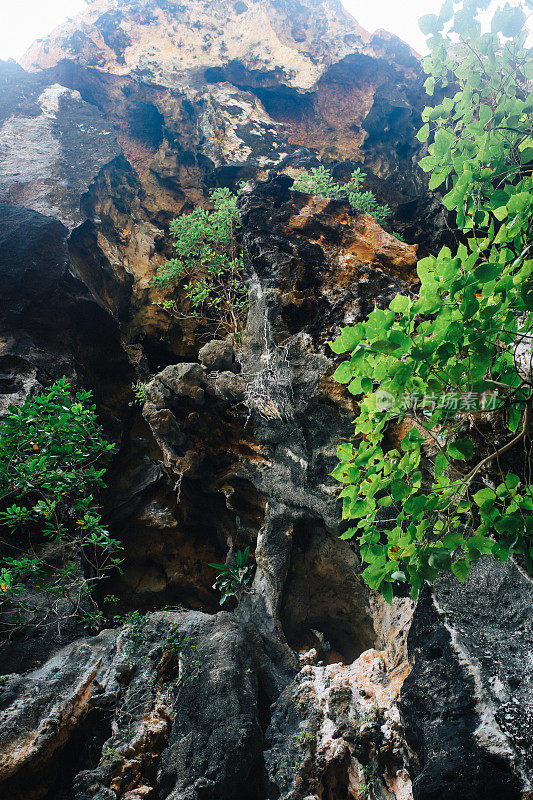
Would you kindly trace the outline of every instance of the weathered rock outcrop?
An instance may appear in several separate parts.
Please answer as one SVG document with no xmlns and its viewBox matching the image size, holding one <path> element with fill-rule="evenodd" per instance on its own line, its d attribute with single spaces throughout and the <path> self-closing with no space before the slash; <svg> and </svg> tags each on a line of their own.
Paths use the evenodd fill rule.
<svg viewBox="0 0 533 800">
<path fill-rule="evenodd" d="M 25 68 L 41 76 L 49 75 L 97 106 L 116 131 L 125 155 L 143 177 L 147 203 L 154 214 L 163 211 L 172 195 L 197 202 L 207 184 L 223 180 L 266 176 L 270 168 L 281 164 L 290 171 L 302 156 L 318 154 L 323 160 L 346 162 L 344 173 L 355 162 L 364 162 L 371 174 L 372 189 L 388 203 L 401 208 L 397 223 L 415 237 L 415 227 L 426 214 L 431 229 L 430 199 L 412 162 L 419 145 L 414 137 L 424 102 L 417 58 L 405 44 L 383 32 L 370 37 L 336 0 L 284 3 L 256 0 L 252 3 L 218 2 L 215 16 L 211 2 L 180 3 L 149 0 L 104 0 L 92 3 L 82 16 L 33 46 L 21 62 Z"/>
<path fill-rule="evenodd" d="M 503 566 L 486 557 L 475 568 L 464 587 L 447 578 L 440 578 L 433 590 L 425 588 L 415 611 L 408 641 L 414 666 L 402 689 L 401 708 L 409 745 L 419 755 L 413 765 L 415 797 L 427 800 L 441 798 L 444 785 L 448 797 L 467 800 L 487 796 L 495 799 L 520 798 L 524 787 L 530 785 L 532 774 L 532 674 L 526 666 L 531 650 L 533 589 L 530 581 L 511 563 Z"/>
<path fill-rule="evenodd" d="M 370 38 L 334 0 L 223 2 L 156 0 L 98 0 L 77 20 L 32 47 L 21 66 L 0 64 L 0 411 L 64 374 L 94 392 L 107 434 L 120 444 L 103 501 L 106 522 L 125 547 L 124 569 L 101 589 L 120 598 L 114 612 L 138 610 L 125 625 L 89 637 L 78 625 L 54 626 L 2 643 L 0 796 L 23 800 L 364 800 L 520 798 L 530 789 L 531 584 L 515 566 L 482 561 L 462 588 L 445 579 L 423 593 L 415 609 L 409 597 L 387 605 L 364 585 L 356 547 L 338 537 L 341 527 L 332 471 L 338 443 L 352 434 L 353 402 L 331 378 L 336 362 L 326 344 L 344 324 L 356 322 L 414 283 L 417 253 L 444 235 L 435 204 L 413 162 L 420 146 L 414 136 L 423 99 L 418 61 L 406 45 L 382 32 Z M 172 217 L 202 202 L 215 186 L 248 181 L 239 201 L 250 312 L 239 342 L 219 338 L 195 320 L 177 320 L 155 305 L 150 278 L 171 252 L 167 226 Z M 358 164 L 368 172 L 368 186 L 394 210 L 394 228 L 416 245 L 403 243 L 349 205 L 292 191 L 292 177 L 323 160 L 342 179 Z M 221 561 L 249 545 L 257 565 L 251 591 L 221 612 L 207 561 Z M 146 399 L 140 409 L 130 387 L 136 380 L 145 383 Z"/>
</svg>

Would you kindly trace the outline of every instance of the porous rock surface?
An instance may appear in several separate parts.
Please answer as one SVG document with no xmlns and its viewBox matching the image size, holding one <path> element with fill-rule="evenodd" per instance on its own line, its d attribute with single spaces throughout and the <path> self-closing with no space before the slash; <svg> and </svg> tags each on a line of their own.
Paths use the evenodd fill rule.
<svg viewBox="0 0 533 800">
<path fill-rule="evenodd" d="M 103 591 L 119 597 L 118 613 L 139 609 L 125 625 L 91 635 L 76 624 L 37 626 L 0 645 L 0 796 L 16 800 L 352 800 L 525 799 L 531 788 L 531 584 L 514 565 L 481 561 L 463 587 L 443 578 L 415 603 L 401 596 L 390 606 L 365 587 L 355 546 L 342 540 L 333 470 L 338 442 L 350 436 L 355 409 L 349 395 L 332 378 L 336 360 L 326 344 L 344 324 L 354 323 L 414 283 L 417 254 L 446 239 L 436 202 L 413 164 L 421 147 L 415 138 L 423 96 L 418 60 L 405 44 L 383 32 L 369 36 L 334 0 L 205 2 L 199 0 L 97 0 L 77 19 L 33 46 L 20 65 L 0 63 L 0 412 L 61 376 L 93 390 L 107 435 L 119 444 L 103 499 L 105 520 L 125 547 L 123 573 L 112 577 Z M 207 201 L 210 189 L 248 181 L 239 201 L 250 312 L 239 342 L 231 342 L 190 319 L 173 318 L 156 305 L 150 278 L 171 253 L 169 219 Z M 392 205 L 395 229 L 415 244 L 406 244 L 345 203 L 294 192 L 291 178 L 323 160 L 341 181 L 361 165 L 377 198 Z M 208 561 L 220 562 L 249 545 L 257 563 L 251 591 L 221 612 Z M 146 384 L 142 409 L 130 388 L 137 380 Z"/>
<path fill-rule="evenodd" d="M 486 557 L 473 568 L 466 585 L 460 587 L 447 576 L 439 578 L 433 591 L 425 588 L 413 618 L 408 643 L 414 666 L 402 689 L 401 709 L 409 745 L 417 754 L 415 796 L 430 800 L 440 797 L 444 785 L 450 798 L 473 800 L 486 794 L 496 800 L 521 796 L 525 786 L 530 787 L 532 772 L 532 674 L 526 664 L 530 661 L 533 624 L 531 611 L 532 583 L 512 564 L 501 565 Z M 431 693 L 432 703 L 426 701 Z"/>
</svg>

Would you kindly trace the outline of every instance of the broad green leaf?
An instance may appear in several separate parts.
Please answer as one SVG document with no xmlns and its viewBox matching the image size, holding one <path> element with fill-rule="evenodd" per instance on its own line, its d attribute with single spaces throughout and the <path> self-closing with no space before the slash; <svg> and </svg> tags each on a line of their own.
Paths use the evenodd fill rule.
<svg viewBox="0 0 533 800">
<path fill-rule="evenodd" d="M 384 581 L 380 588 L 381 593 L 388 604 L 392 604 L 393 594 L 393 589 L 392 584 Z"/>
<path fill-rule="evenodd" d="M 438 16 L 440 22 L 447 22 L 451 20 L 453 16 L 453 4 L 452 0 L 445 0 L 445 1 L 439 13 L 439 18 Z"/>
<path fill-rule="evenodd" d="M 417 139 L 421 142 L 423 142 L 427 140 L 429 136 L 429 123 L 427 123 L 418 131 L 417 135 Z"/>
<path fill-rule="evenodd" d="M 404 482 L 399 480 L 391 482 L 391 493 L 394 500 L 398 501 L 402 501 L 406 499 L 410 494 L 412 490 L 410 486 Z"/>
<path fill-rule="evenodd" d="M 342 337 L 339 336 L 338 338 L 332 341 L 328 341 L 327 343 L 330 348 L 334 353 L 339 354 L 345 353 L 348 349 L 343 342 Z"/>
<path fill-rule="evenodd" d="M 473 457 L 474 448 L 472 440 L 465 438 L 459 438 L 447 446 L 447 454 L 452 458 L 456 460 L 467 460 Z"/>
<path fill-rule="evenodd" d="M 500 206 L 500 207 L 493 209 L 493 213 L 497 220 L 502 221 L 507 218 L 508 214 L 508 210 L 506 206 Z"/>
<path fill-rule="evenodd" d="M 465 559 L 458 559 L 451 564 L 451 569 L 454 574 L 460 582 L 464 582 L 468 575 L 470 567 L 469 562 Z"/>
<path fill-rule="evenodd" d="M 352 378 L 352 373 L 351 366 L 349 361 L 345 361 L 340 364 L 333 374 L 333 379 L 340 383 L 349 383 Z"/>
<path fill-rule="evenodd" d="M 484 506 L 488 503 L 493 503 L 496 496 L 494 491 L 490 488 L 486 488 L 480 490 L 473 495 L 473 501 L 480 507 Z"/>
<path fill-rule="evenodd" d="M 418 22 L 421 32 L 425 35 L 429 35 L 435 33 L 437 33 L 440 28 L 440 24 L 439 20 L 435 14 L 428 14 L 421 17 Z"/>
<path fill-rule="evenodd" d="M 507 5 L 503 10 L 499 9 L 495 12 L 491 25 L 491 29 L 493 33 L 500 32 L 507 38 L 511 38 L 515 36 L 519 33 L 523 26 L 526 18 L 524 12 L 518 7 L 513 8 Z"/>
<path fill-rule="evenodd" d="M 346 351 L 349 350 L 353 350 L 356 345 L 360 342 L 364 334 L 364 329 L 359 326 L 350 326 L 342 329 L 341 333 L 341 337 L 342 344 Z"/>
<path fill-rule="evenodd" d="M 397 294 L 390 304 L 390 309 L 396 313 L 404 314 L 409 310 L 411 303 L 409 296 Z"/>
<path fill-rule="evenodd" d="M 429 558 L 429 565 L 434 568 L 438 570 L 443 569 L 449 569 L 451 566 L 451 557 L 449 553 L 443 550 L 434 550 L 431 554 Z"/>
<path fill-rule="evenodd" d="M 429 76 L 424 83 L 424 87 L 428 95 L 431 96 L 433 95 L 435 86 L 435 79 L 433 76 Z M 420 141 L 425 141 L 425 139 L 420 139 Z M 429 125 L 428 127 L 428 134 L 429 132 Z"/>
</svg>

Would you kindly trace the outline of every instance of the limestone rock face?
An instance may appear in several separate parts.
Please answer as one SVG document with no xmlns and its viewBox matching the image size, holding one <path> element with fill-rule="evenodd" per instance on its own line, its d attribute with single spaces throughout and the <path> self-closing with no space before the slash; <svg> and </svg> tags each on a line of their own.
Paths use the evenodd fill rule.
<svg viewBox="0 0 533 800">
<path fill-rule="evenodd" d="M 514 566 L 484 561 L 461 588 L 442 580 L 416 604 L 403 596 L 389 606 L 363 583 L 357 547 L 343 539 L 333 470 L 338 443 L 351 436 L 355 409 L 350 395 L 331 378 L 337 363 L 326 341 L 415 284 L 417 255 L 447 240 L 435 200 L 414 164 L 421 147 L 415 137 L 424 95 L 418 59 L 404 43 L 382 31 L 370 38 L 335 0 L 222 0 L 94 0 L 79 18 L 33 46 L 20 65 L 0 63 L 0 413 L 65 374 L 75 387 L 92 388 L 107 436 L 119 444 L 101 506 L 110 531 L 124 544 L 123 572 L 110 577 L 100 594 L 118 598 L 98 636 L 75 623 L 28 626 L 15 641 L 0 640 L 0 797 L 27 800 L 377 800 L 521 798 L 531 788 L 529 720 L 531 585 Z M 156 306 L 151 276 L 173 254 L 168 222 L 197 205 L 208 205 L 210 192 L 221 185 L 233 189 L 246 180 L 238 202 L 249 310 L 245 327 L 232 343 L 219 331 Z M 346 203 L 294 192 L 293 177 L 324 162 L 342 182 L 357 165 L 367 172 L 367 187 L 393 209 L 393 223 L 387 230 Z M 209 562 L 223 563 L 249 546 L 256 569 L 250 591 L 220 607 Z M 113 614 L 128 615 L 124 624 L 113 625 Z"/>
<path fill-rule="evenodd" d="M 271 725 L 267 733 L 267 749 L 265 757 L 272 787 L 276 786 L 280 798 L 319 797 L 325 792 L 334 797 L 342 797 L 344 793 L 356 797 L 371 789 L 375 797 L 412 798 L 411 781 L 406 766 L 407 751 L 398 709 L 398 695 L 405 672 L 397 669 L 392 680 L 388 653 L 371 648 L 367 650 L 348 667 L 336 662 L 327 666 L 313 664 L 317 654 L 314 649 L 302 655 L 302 661 L 308 661 L 296 676 L 292 685 L 281 696 L 273 708 Z"/>
<path fill-rule="evenodd" d="M 220 796 L 246 789 L 246 779 L 260 756 L 263 736 L 258 716 L 257 695 L 260 680 L 273 692 L 283 676 L 283 653 L 277 653 L 275 640 L 264 650 L 256 629 L 250 629 L 240 616 L 222 612 L 217 617 L 195 612 L 159 612 L 125 627 L 121 634 L 109 630 L 61 649 L 41 668 L 25 675 L 3 675 L 0 690 L 2 713 L 0 784 L 5 797 L 66 797 L 82 800 L 101 798 L 161 796 L 171 798 Z"/>
<path fill-rule="evenodd" d="M 72 229 L 83 220 L 79 205 L 80 196 L 85 193 L 98 171 L 120 151 L 112 130 L 101 113 L 90 104 L 83 101 L 79 93 L 57 83 L 51 83 L 25 75 L 19 66 L 9 67 L 3 82 L 9 84 L 14 96 L 8 96 L 9 104 L 4 101 L 0 110 L 2 122 L 0 130 L 0 200 L 24 206 L 59 220 Z"/>
<path fill-rule="evenodd" d="M 184 5 L 174 0 L 100 0 L 91 4 L 82 15 L 30 49 L 23 60 L 23 66 L 30 70 L 45 69 L 64 59 L 75 60 L 84 66 L 116 74 L 148 75 L 153 82 L 165 86 L 188 85 L 205 81 L 205 70 L 230 70 L 242 79 L 231 82 L 264 86 L 282 84 L 305 90 L 314 86 L 328 66 L 362 46 L 368 35 L 336 0 L 276 4 L 270 0 L 255 0 L 249 3 L 220 0 L 214 15 L 212 3 L 202 0 Z"/>
<path fill-rule="evenodd" d="M 531 647 L 533 590 L 531 583 L 513 564 L 502 565 L 486 557 L 473 570 L 464 587 L 460 587 L 447 577 L 440 577 L 432 592 L 426 587 L 417 606 L 408 640 L 414 667 L 402 690 L 401 709 L 409 743 L 418 756 L 412 767 L 416 798 L 438 798 L 445 784 L 449 797 L 468 800 L 487 795 L 494 798 L 521 798 L 524 784 L 530 784 L 532 773 L 531 671 L 524 667 Z M 433 700 L 430 705 L 426 700 L 431 692 Z"/>
<path fill-rule="evenodd" d="M 217 3 L 215 14 L 212 2 L 197 0 L 189 2 L 146 0 L 97 0 L 76 19 L 32 46 L 21 62 L 28 71 L 56 75 L 59 82 L 100 107 L 111 126 L 115 122 L 121 144 L 137 168 L 143 167 L 176 181 L 175 161 L 183 162 L 184 150 L 203 155 L 203 164 L 184 163 L 180 182 L 186 195 L 203 180 L 193 172 L 207 168 L 238 170 L 244 179 L 277 165 L 306 147 L 319 153 L 322 158 L 366 162 L 376 178 L 395 180 L 382 189 L 391 203 L 409 202 L 423 187 L 413 175 L 411 162 L 416 146 L 417 113 L 423 105 L 418 58 L 404 43 L 381 32 L 371 38 L 336 0 L 280 3 L 269 0 L 255 0 L 247 4 L 230 0 Z"/>
</svg>

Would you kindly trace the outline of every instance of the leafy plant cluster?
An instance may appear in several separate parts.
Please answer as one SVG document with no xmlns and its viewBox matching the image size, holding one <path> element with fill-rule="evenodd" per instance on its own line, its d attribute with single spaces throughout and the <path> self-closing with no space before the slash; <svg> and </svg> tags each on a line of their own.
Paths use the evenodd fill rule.
<svg viewBox="0 0 533 800">
<path fill-rule="evenodd" d="M 304 747 L 308 746 L 312 747 L 316 742 L 316 734 L 313 732 L 304 728 L 299 728 L 297 732 L 293 736 L 294 743 L 298 746 Z"/>
<path fill-rule="evenodd" d="M 146 629 L 153 612 L 142 613 L 135 610 L 114 617 L 114 623 L 123 629 L 120 644 L 129 664 L 135 668 L 139 667 L 154 673 L 148 684 L 150 691 L 149 705 L 144 692 L 133 691 L 129 697 L 120 698 L 116 709 L 113 728 L 117 731 L 103 746 L 101 755 L 105 758 L 114 757 L 119 753 L 123 754 L 125 747 L 143 731 L 142 721 L 148 712 L 159 703 L 175 695 L 183 681 L 196 681 L 200 676 L 202 664 L 192 637 L 188 634 L 180 631 L 179 626 L 176 622 L 171 623 L 170 632 L 160 645 L 160 658 L 154 665 L 154 652 L 150 636 Z"/>
<path fill-rule="evenodd" d="M 425 108 L 418 139 L 431 142 L 420 167 L 431 174 L 430 187 L 444 190 L 443 205 L 456 216 L 460 244 L 418 261 L 420 288 L 418 298 L 398 294 L 386 310 L 375 309 L 364 323 L 346 327 L 331 345 L 335 353 L 349 354 L 334 375 L 361 404 L 355 424 L 356 444 L 344 443 L 338 449 L 340 462 L 333 474 L 342 484 L 343 518 L 352 522 L 343 538 L 358 537 L 366 582 L 391 601 L 395 582 L 408 582 L 415 598 L 424 580 L 433 581 L 440 570 L 451 570 L 461 582 L 467 577 L 471 563 L 488 553 L 504 563 L 510 554 L 517 554 L 529 572 L 533 571 L 533 490 L 529 470 L 532 386 L 531 351 L 533 320 L 532 163 L 533 53 L 526 45 L 525 8 L 532 10 L 532 0 L 519 7 L 506 6 L 494 13 L 490 32 L 482 33 L 477 13 L 488 6 L 488 0 L 466 0 L 457 8 L 448 0 L 439 15 L 428 15 L 420 21 L 431 51 L 424 64 L 427 94 L 440 90 L 446 97 L 435 106 Z M 399 399 L 407 393 L 422 400 L 405 408 Z M 391 443 L 390 434 L 401 425 L 409 432 Z M 460 406 L 450 407 L 450 396 L 462 397 Z M 494 408 L 485 403 L 489 393 L 495 397 Z"/>
<path fill-rule="evenodd" d="M 11 405 L 0 423 L 0 603 L 3 625 L 15 625 L 32 611 L 32 593 L 44 590 L 52 606 L 66 600 L 69 613 L 98 614 L 92 591 L 109 569 L 119 565 L 121 546 L 105 528 L 94 499 L 94 492 L 104 487 L 105 464 L 116 448 L 103 438 L 90 392 L 80 390 L 73 398 L 67 379 L 62 378 L 40 394 L 28 398 L 21 406 Z"/>
<path fill-rule="evenodd" d="M 188 306 L 181 314 L 224 327 L 234 333 L 238 332 L 242 325 L 244 314 L 248 306 L 248 297 L 243 278 L 243 263 L 241 249 L 237 239 L 239 219 L 236 203 L 238 196 L 226 188 L 217 188 L 210 195 L 213 208 L 209 210 L 200 207 L 173 220 L 170 225 L 176 256 L 159 268 L 152 280 L 153 285 L 162 289 L 179 287 L 183 288 Z M 157 304 L 178 314 L 176 298 L 162 300 Z"/>
<path fill-rule="evenodd" d="M 176 684 L 179 678 L 178 662 L 181 658 L 184 667 L 188 667 L 186 675 L 184 669 L 181 678 L 194 681 L 199 675 L 201 664 L 196 653 L 197 648 L 189 634 L 180 631 L 178 624 L 174 622 L 171 626 L 171 632 L 161 643 L 161 658 L 152 681 L 152 686 L 166 688 Z M 145 630 L 153 612 L 140 613 L 137 609 L 122 615 L 115 615 L 114 620 L 115 625 L 123 629 L 122 645 L 124 654 L 131 665 L 152 665 L 152 656 L 150 650 L 147 646 L 148 641 Z"/>
<path fill-rule="evenodd" d="M 370 793 L 373 789 L 376 777 L 376 768 L 369 764 L 361 767 L 362 775 L 362 783 L 358 788 L 358 797 L 362 800 L 366 800 L 370 797 Z"/>
<path fill-rule="evenodd" d="M 359 715 L 355 721 L 356 726 L 360 727 L 367 723 L 375 722 L 379 721 L 380 715 L 380 710 L 378 704 L 376 700 L 374 700 L 371 705 L 369 709 Z"/>
<path fill-rule="evenodd" d="M 305 171 L 294 181 L 293 189 L 313 195 L 336 199 L 347 199 L 353 208 L 369 213 L 382 225 L 390 215 L 390 209 L 388 205 L 380 205 L 371 191 L 361 191 L 366 175 L 359 168 L 353 171 L 349 181 L 344 184 L 338 184 L 331 175 L 331 171 L 322 166 L 313 169 L 309 172 Z"/>
<path fill-rule="evenodd" d="M 253 563 L 250 558 L 250 548 L 246 547 L 245 551 L 237 550 L 235 558 L 235 564 L 225 564 L 209 563 L 208 565 L 216 570 L 218 574 L 212 587 L 221 592 L 220 606 L 230 597 L 236 597 L 238 601 L 250 585 L 253 575 Z"/>
<path fill-rule="evenodd" d="M 133 665 L 149 660 L 147 656 L 143 652 L 145 644 L 144 626 L 151 616 L 151 612 L 142 613 L 136 609 L 126 613 L 125 615 L 116 615 L 114 618 L 115 625 L 124 628 L 123 647 L 123 651 L 129 662 Z"/>
<path fill-rule="evenodd" d="M 149 381 L 138 381 L 131 384 L 135 400 L 135 403 L 142 406 L 146 402 L 147 396 L 147 385 Z"/>
</svg>

